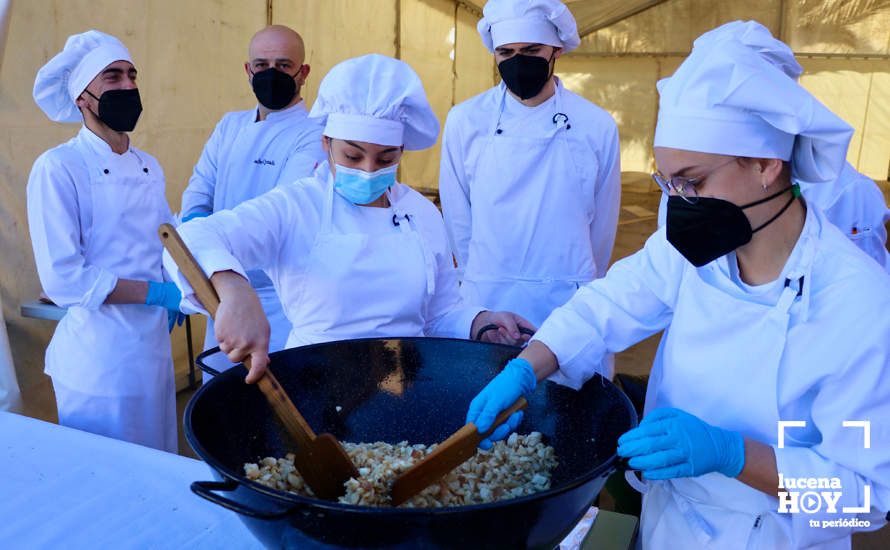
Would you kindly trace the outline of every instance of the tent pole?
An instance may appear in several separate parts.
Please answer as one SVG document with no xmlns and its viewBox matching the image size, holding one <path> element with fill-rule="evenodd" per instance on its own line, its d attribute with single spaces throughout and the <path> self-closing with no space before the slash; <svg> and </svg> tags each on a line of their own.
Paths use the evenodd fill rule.
<svg viewBox="0 0 890 550">
<path fill-rule="evenodd" d="M 875 73 L 873 71 L 869 76 L 868 88 L 866 94 L 865 112 L 863 113 L 862 124 L 861 126 L 863 135 L 862 139 L 860 139 L 856 159 L 856 169 L 859 170 L 860 164 L 865 142 L 865 132 L 868 127 L 869 109 L 872 102 L 872 91 Z"/>
<path fill-rule="evenodd" d="M 780 0 L 779 5 L 779 20 L 777 34 L 777 38 L 781 41 L 787 43 L 785 36 L 786 31 L 787 19 L 786 13 L 787 11 L 787 7 L 786 0 Z"/>
<path fill-rule="evenodd" d="M 401 0 L 395 0 L 395 18 L 394 41 L 395 59 L 401 59 L 401 11 Z"/>
<path fill-rule="evenodd" d="M 451 69 L 452 70 L 451 87 L 451 106 L 455 106 L 456 100 L 457 72 L 457 56 L 458 46 L 457 48 L 458 35 L 457 31 L 458 27 L 458 11 L 460 7 L 459 3 L 455 2 L 453 16 L 453 37 L 454 37 L 452 45 L 453 49 Z"/>
<path fill-rule="evenodd" d="M 12 0 L 0 0 L 0 68 L 2 68 L 3 56 L 7 39 L 9 27 L 9 23 L 11 16 L 12 4 Z"/>
</svg>

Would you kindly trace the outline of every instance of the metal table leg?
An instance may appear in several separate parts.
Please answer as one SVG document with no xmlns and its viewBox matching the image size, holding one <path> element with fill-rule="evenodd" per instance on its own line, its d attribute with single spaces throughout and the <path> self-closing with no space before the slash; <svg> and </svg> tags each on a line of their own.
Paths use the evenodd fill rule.
<svg viewBox="0 0 890 550">
<path fill-rule="evenodd" d="M 196 387 L 195 364 L 193 350 L 192 332 L 191 330 L 190 315 L 186 315 L 185 323 L 186 329 L 187 347 L 189 363 L 188 382 L 188 388 L 194 390 Z"/>
</svg>

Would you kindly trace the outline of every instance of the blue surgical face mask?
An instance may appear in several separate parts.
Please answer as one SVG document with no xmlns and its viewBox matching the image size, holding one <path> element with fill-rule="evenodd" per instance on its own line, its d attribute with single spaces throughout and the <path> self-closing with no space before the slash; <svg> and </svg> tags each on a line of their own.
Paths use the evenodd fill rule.
<svg viewBox="0 0 890 550">
<path fill-rule="evenodd" d="M 398 164 L 393 165 L 370 173 L 362 170 L 343 166 L 335 163 L 334 184 L 334 189 L 342 196 L 354 204 L 361 205 L 370 203 L 378 199 L 388 188 L 396 183 L 396 175 Z"/>
</svg>

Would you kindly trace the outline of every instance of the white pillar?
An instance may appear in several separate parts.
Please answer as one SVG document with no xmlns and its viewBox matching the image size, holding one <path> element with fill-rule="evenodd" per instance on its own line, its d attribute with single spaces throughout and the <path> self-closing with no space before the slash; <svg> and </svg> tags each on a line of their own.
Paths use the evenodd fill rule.
<svg viewBox="0 0 890 550">
<path fill-rule="evenodd" d="M 18 411 L 21 407 L 20 391 L 17 380 L 10 348 L 6 327 L 5 319 L 2 312 L 2 298 L 0 298 L 0 411 Z"/>
<path fill-rule="evenodd" d="M 0 410 L 19 410 L 21 405 L 20 393 L 13 362 L 4 318 L 2 312 L 2 299 L 0 299 Z M 0 68 L 2 64 L 8 32 L 12 0 L 0 0 Z"/>
<path fill-rule="evenodd" d="M 9 21 L 11 16 L 12 0 L 0 0 L 0 68 L 2 68 L 3 57 L 4 55 L 9 26 Z"/>
</svg>

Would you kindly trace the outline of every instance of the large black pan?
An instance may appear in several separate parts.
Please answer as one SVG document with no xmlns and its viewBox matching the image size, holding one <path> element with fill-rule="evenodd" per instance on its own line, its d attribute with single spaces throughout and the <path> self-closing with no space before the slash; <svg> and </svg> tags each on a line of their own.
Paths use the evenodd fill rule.
<svg viewBox="0 0 890 550">
<path fill-rule="evenodd" d="M 286 439 L 259 390 L 242 382 L 246 371 L 240 365 L 214 377 L 197 392 L 186 409 L 184 422 L 187 439 L 196 453 L 215 469 L 219 481 L 197 482 L 191 488 L 201 496 L 239 513 L 248 528 L 268 547 L 328 548 L 333 547 L 434 548 L 552 548 L 570 531 L 600 491 L 609 473 L 615 469 L 617 438 L 638 422 L 628 398 L 606 379 L 596 376 L 578 392 L 549 382 L 540 385 L 530 400 L 519 432 L 540 431 L 555 450 L 560 463 L 553 474 L 551 489 L 531 496 L 482 505 L 433 509 L 374 508 L 339 504 L 273 490 L 243 477 L 243 464 L 267 456 L 283 456 L 288 450 Z M 403 441 L 428 444 L 442 441 L 462 425 L 470 399 L 520 350 L 514 347 L 461 340 L 432 338 L 350 340 L 290 349 L 272 354 L 272 370 L 316 432 L 330 432 L 344 442 Z"/>
</svg>

